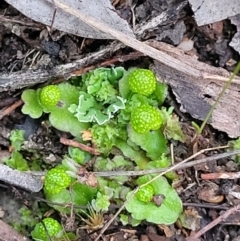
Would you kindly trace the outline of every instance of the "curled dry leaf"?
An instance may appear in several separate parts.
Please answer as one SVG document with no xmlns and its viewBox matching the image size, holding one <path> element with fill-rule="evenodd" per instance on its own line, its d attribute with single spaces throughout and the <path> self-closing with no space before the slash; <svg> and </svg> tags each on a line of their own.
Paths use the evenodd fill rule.
<svg viewBox="0 0 240 241">
<path fill-rule="evenodd" d="M 226 199 L 228 204 L 235 206 L 240 204 L 240 186 L 238 185 L 233 185 L 232 187 L 227 186 L 226 191 Z"/>
<path fill-rule="evenodd" d="M 174 235 L 174 231 L 168 226 L 167 225 L 159 224 L 158 227 L 163 230 L 166 237 L 169 238 L 173 237 Z"/>
<path fill-rule="evenodd" d="M 213 183 L 209 182 L 210 183 L 205 184 L 205 186 L 199 191 L 198 196 L 199 199 L 204 201 L 206 202 L 213 203 L 217 204 L 222 202 L 224 199 L 224 195 L 219 195 L 219 189 L 218 185 L 217 185 Z"/>
<path fill-rule="evenodd" d="M 200 228 L 200 222 L 202 217 L 199 214 L 194 208 L 187 208 L 184 212 L 180 217 L 181 225 L 182 226 L 190 230 L 195 231 L 199 230 Z"/>
<path fill-rule="evenodd" d="M 80 169 L 79 167 L 78 175 L 77 177 L 79 182 L 83 183 L 91 187 L 96 187 L 98 186 L 98 182 L 96 176 L 92 173 L 88 172 L 85 168 L 81 167 Z"/>
</svg>

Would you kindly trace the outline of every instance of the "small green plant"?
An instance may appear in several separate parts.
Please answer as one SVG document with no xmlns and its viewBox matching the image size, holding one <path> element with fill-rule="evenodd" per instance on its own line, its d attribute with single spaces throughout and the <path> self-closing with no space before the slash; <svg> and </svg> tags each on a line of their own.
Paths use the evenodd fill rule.
<svg viewBox="0 0 240 241">
<path fill-rule="evenodd" d="M 155 160 L 148 163 L 148 168 L 151 169 L 155 169 L 166 168 L 170 166 L 171 165 L 171 161 L 170 160 L 166 155 L 164 152 L 159 158 L 155 159 Z M 170 171 L 166 173 L 165 176 L 167 178 L 170 180 L 175 180 L 179 179 L 179 177 L 176 173 L 175 171 Z"/>
<path fill-rule="evenodd" d="M 153 93 L 156 88 L 157 82 L 156 78 L 154 74 L 151 70 L 143 69 L 136 69 L 130 73 L 128 80 L 129 82 L 129 86 L 132 92 L 148 96 Z"/>
<path fill-rule="evenodd" d="M 108 196 L 103 194 L 100 192 L 98 192 L 96 198 L 97 199 L 93 199 L 91 204 L 95 211 L 96 210 L 97 212 L 104 211 L 108 211 L 108 209 L 110 205 L 109 198 Z"/>
<path fill-rule="evenodd" d="M 12 146 L 14 150 L 19 151 L 21 150 L 21 147 L 25 139 L 24 138 L 24 132 L 25 131 L 21 130 L 16 129 L 16 130 L 11 131 L 10 136 L 9 138 L 11 142 L 11 146 Z"/>
<path fill-rule="evenodd" d="M 23 206 L 19 209 L 17 210 L 13 210 L 16 212 L 12 213 L 8 213 L 10 214 L 6 217 L 5 222 L 6 222 L 11 225 L 14 229 L 21 233 L 22 235 L 29 236 L 29 229 L 33 229 L 34 227 L 38 222 L 37 218 L 36 220 L 36 215 L 40 217 L 41 215 L 42 217 L 42 210 L 40 210 L 38 206 L 34 203 L 31 209 L 33 210 L 31 210 L 25 206 Z"/>
<path fill-rule="evenodd" d="M 152 186 L 151 185 L 147 185 L 145 186 L 140 188 L 136 194 L 136 198 L 140 201 L 141 201 L 145 203 L 149 203 L 152 199 L 153 198 L 154 190 Z"/>
<path fill-rule="evenodd" d="M 41 117 L 45 113 L 49 113 L 49 121 L 51 125 L 58 129 L 62 131 L 70 132 L 72 135 L 80 137 L 82 131 L 88 127 L 88 125 L 84 123 L 80 123 L 73 115 L 71 115 L 68 109 L 72 104 L 78 104 L 79 96 L 79 91 L 77 87 L 68 83 L 62 83 L 58 85 L 51 85 L 51 88 L 43 87 L 46 88 L 42 93 L 42 89 L 35 90 L 31 89 L 25 90 L 22 94 L 22 99 L 24 103 L 22 110 L 23 113 L 29 115 L 30 117 L 35 119 Z"/>
<path fill-rule="evenodd" d="M 77 118 L 79 122 L 91 122 L 96 122 L 100 125 L 104 124 L 114 117 L 114 114 L 120 110 L 125 108 L 125 104 L 126 100 L 120 96 L 115 86 L 116 86 L 115 82 L 119 77 L 123 75 L 124 69 L 120 67 L 115 68 L 111 75 L 109 75 L 109 69 L 104 68 L 100 68 L 93 71 L 89 73 L 84 75 L 82 79 L 84 83 L 82 89 L 79 93 L 79 100 L 78 104 L 72 104 L 68 110 Z M 118 74 L 121 73 L 121 75 Z"/>
<path fill-rule="evenodd" d="M 134 192 L 129 192 L 127 195 L 127 200 L 129 197 L 129 202 L 127 203 L 126 208 L 133 218 L 137 220 L 143 220 L 145 219 L 150 222 L 160 224 L 166 224 L 166 225 L 174 223 L 182 212 L 182 204 L 180 199 L 177 193 L 169 184 L 167 180 L 163 177 L 159 177 L 159 178 L 155 180 L 146 186 L 139 189 L 140 193 L 137 192 L 134 197 L 130 199 Z M 139 186 L 149 181 L 154 177 L 151 175 L 147 175 L 140 177 L 137 181 Z M 164 199 L 160 206 L 151 201 L 154 195 L 163 195 Z M 143 192 L 140 192 L 142 188 Z"/>
<path fill-rule="evenodd" d="M 149 169 L 167 167 L 170 163 L 167 157 L 169 152 L 168 142 L 172 139 L 184 142 L 184 137 L 178 119 L 173 113 L 173 108 L 165 109 L 162 105 L 167 95 L 167 86 L 157 81 L 153 71 L 146 69 L 129 69 L 128 71 L 121 67 L 115 68 L 98 68 L 67 82 L 56 85 L 51 85 L 35 90 L 25 90 L 22 94 L 24 105 L 21 112 L 29 115 L 33 118 L 38 118 L 43 115 L 48 119 L 52 126 L 62 131 L 69 132 L 78 140 L 97 149 L 102 154 L 95 161 L 93 165 L 94 171 L 122 171 L 138 169 Z M 93 156 L 75 148 L 69 148 L 69 153 L 63 159 L 62 164 L 49 170 L 45 176 L 44 191 L 47 200 L 53 202 L 62 204 L 62 206 L 52 204 L 48 204 L 59 212 L 67 214 L 71 213 L 70 207 L 65 205 L 71 203 L 75 213 L 81 212 L 74 206 L 91 204 L 90 216 L 101 213 L 96 223 L 103 223 L 102 213 L 108 211 L 110 203 L 121 204 L 134 193 L 133 189 L 136 185 L 141 186 L 155 176 L 150 174 L 136 179 L 123 176 L 97 177 L 98 187 L 92 186 L 87 182 L 89 173 L 83 167 Z M 168 182 L 179 177 L 173 172 L 165 175 L 168 179 L 164 177 L 159 178 L 148 185 L 142 186 L 136 194 L 128 203 L 126 207 L 128 215 L 122 217 L 123 222 L 127 222 L 127 217 L 131 216 L 131 220 L 135 220 L 135 225 L 139 224 L 144 219 L 151 222 L 161 224 L 170 224 L 175 222 L 182 210 L 181 201 L 176 192 Z M 165 198 L 160 207 L 154 203 L 154 197 L 162 194 Z M 89 226 L 95 219 L 88 223 L 83 220 Z"/>
<path fill-rule="evenodd" d="M 51 169 L 46 173 L 44 183 L 44 191 L 47 201 L 63 204 L 62 206 L 48 204 L 57 210 L 64 213 L 69 214 L 71 209 L 63 206 L 70 203 L 72 203 L 75 205 L 86 205 L 92 201 L 96 196 L 98 189 L 79 182 L 77 179 L 79 164 L 71 159 L 67 155 L 62 161 L 62 164 L 55 167 Z M 76 210 L 77 213 L 80 210 Z"/>
<path fill-rule="evenodd" d="M 88 153 L 81 150 L 77 148 L 71 147 L 68 148 L 68 153 L 70 157 L 71 158 L 76 162 L 81 165 L 87 163 L 90 159 L 91 157 L 89 153 L 88 155 Z"/>
<path fill-rule="evenodd" d="M 156 108 L 149 105 L 141 105 L 141 106 L 135 109 L 132 114 L 131 119 L 131 124 L 134 130 L 138 133 L 143 134 L 148 132 L 151 130 L 155 130 L 159 129 L 162 123 L 162 121 L 159 110 Z"/>
<path fill-rule="evenodd" d="M 46 218 L 41 222 L 37 223 L 34 229 L 31 233 L 32 238 L 37 241 L 49 241 L 54 238 L 61 238 L 63 235 L 63 229 L 59 222 L 56 220 L 52 218 Z"/>
<path fill-rule="evenodd" d="M 228 142 L 229 149 L 233 151 L 236 150 L 240 150 L 240 137 L 235 140 L 232 140 Z M 237 155 L 233 157 L 233 159 L 235 162 L 239 164 L 240 163 L 240 159 L 239 155 Z"/>
<path fill-rule="evenodd" d="M 25 171 L 29 170 L 29 167 L 27 162 L 24 158 L 20 152 L 22 144 L 23 144 L 24 140 L 24 131 L 16 129 L 12 131 L 10 136 L 11 146 L 13 150 L 11 153 L 11 154 L 10 158 L 4 160 L 4 163 L 10 167 L 14 169 L 16 169 L 20 171 Z"/>
<path fill-rule="evenodd" d="M 53 168 L 47 172 L 46 177 L 45 175 L 44 186 L 45 192 L 49 194 L 56 194 L 61 192 L 61 190 L 65 189 L 70 186 L 71 182 L 71 178 L 66 172 L 64 169 L 57 167 L 55 168 Z"/>
<path fill-rule="evenodd" d="M 39 101 L 43 107 L 49 108 L 55 106 L 56 106 L 60 99 L 61 95 L 60 89 L 55 85 L 50 85 L 41 89 L 39 96 Z"/>
</svg>

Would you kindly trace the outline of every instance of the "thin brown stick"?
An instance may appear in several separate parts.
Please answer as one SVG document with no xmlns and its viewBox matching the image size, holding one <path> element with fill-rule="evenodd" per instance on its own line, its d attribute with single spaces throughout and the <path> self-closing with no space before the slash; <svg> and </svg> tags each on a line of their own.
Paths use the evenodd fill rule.
<svg viewBox="0 0 240 241">
<path fill-rule="evenodd" d="M 217 218 L 217 219 L 214 220 L 202 229 L 193 235 L 186 239 L 186 241 L 194 241 L 196 240 L 205 233 L 214 227 L 218 224 L 223 221 L 228 217 L 235 212 L 239 212 L 240 210 L 240 205 L 236 205 L 238 206 L 232 207 L 232 208 L 228 210 Z"/>
<path fill-rule="evenodd" d="M 160 172 L 168 171 L 170 167 L 166 168 L 158 169 L 147 170 L 135 171 L 112 171 L 98 172 L 94 172 L 92 173 L 96 176 L 106 177 L 115 176 L 139 176 L 144 175 L 162 173 Z M 192 167 L 196 165 L 211 161 L 218 160 L 223 158 L 227 158 L 234 155 L 240 154 L 240 150 L 236 150 L 236 151 L 229 152 L 215 155 L 211 157 L 205 158 L 199 160 L 195 160 L 191 162 L 185 163 L 179 166 L 172 166 L 174 167 L 174 171 L 187 168 Z M 32 172 L 27 171 L 27 172 L 37 176 L 42 175 L 42 176 L 45 175 L 45 172 L 39 172 L 41 171 L 34 172 L 36 171 L 30 171 Z M 197 154 L 199 155 L 203 152 L 201 151 Z"/>
<path fill-rule="evenodd" d="M 6 23 L 4 22 L 8 23 L 19 24 L 25 26 L 37 28 L 41 29 L 43 27 L 42 24 L 35 22 L 34 21 L 29 19 L 30 18 L 24 18 L 25 21 L 20 20 L 19 21 L 18 16 L 13 16 L 9 17 L 2 15 L 0 15 L 0 22 L 2 23 Z M 23 16 L 20 17 L 23 18 Z"/>
<path fill-rule="evenodd" d="M 18 107 L 22 105 L 23 103 L 23 101 L 21 100 L 19 100 L 17 101 L 9 107 L 5 109 L 0 111 L 0 121 L 4 116 L 8 115 Z"/>
<path fill-rule="evenodd" d="M 94 155 L 100 155 L 100 152 L 91 147 L 88 146 L 84 144 L 77 142 L 79 141 L 72 140 L 62 137 L 60 139 L 60 143 L 64 144 L 65 145 L 79 148 L 84 151 L 88 152 Z"/>
<path fill-rule="evenodd" d="M 116 171 L 98 172 L 94 172 L 94 175 L 99 176 L 138 176 L 143 175 L 160 173 L 165 171 L 169 171 L 169 168 L 173 168 L 172 170 L 177 171 L 175 170 L 185 169 L 191 167 L 211 161 L 217 160 L 231 156 L 236 155 L 240 153 L 240 149 L 235 151 L 224 153 L 218 154 L 213 156 L 201 159 L 186 163 L 180 162 L 181 163 L 177 163 L 181 165 L 176 165 L 166 168 L 149 170 L 131 171 Z M 192 156 L 187 159 L 190 160 L 196 157 L 204 152 L 209 151 L 209 149 L 204 149 L 206 150 L 202 150 Z M 221 148 L 223 147 L 219 147 L 219 149 Z"/>
<path fill-rule="evenodd" d="M 92 65 L 85 68 L 80 69 L 73 72 L 72 75 L 74 75 L 78 76 L 83 74 L 90 70 L 97 69 L 95 68 L 101 67 L 110 66 L 118 62 L 124 62 L 130 60 L 136 59 L 144 55 L 140 52 L 132 52 L 128 54 L 120 56 L 116 56 L 110 59 L 108 59 L 99 64 Z"/>
<path fill-rule="evenodd" d="M 87 72 L 94 69 L 101 67 L 104 67 L 114 65 L 115 63 L 128 61 L 129 60 L 134 60 L 142 56 L 144 56 L 143 53 L 139 52 L 132 52 L 128 54 L 120 56 L 116 56 L 110 59 L 108 59 L 99 64 L 100 63 L 93 65 L 87 67 L 76 70 L 71 73 L 71 76 L 78 76 L 82 75 Z M 54 83 L 58 83 L 62 82 L 66 80 L 65 78 L 60 78 L 52 82 Z"/>
<path fill-rule="evenodd" d="M 201 174 L 201 179 L 205 180 L 220 179 L 239 179 L 240 177 L 240 172 L 224 172 L 222 173 L 211 173 Z"/>
<path fill-rule="evenodd" d="M 183 206 L 188 207 L 199 207 L 213 209 L 225 210 L 229 210 L 229 207 L 228 207 L 221 205 L 216 205 L 204 203 L 183 203 Z"/>
</svg>

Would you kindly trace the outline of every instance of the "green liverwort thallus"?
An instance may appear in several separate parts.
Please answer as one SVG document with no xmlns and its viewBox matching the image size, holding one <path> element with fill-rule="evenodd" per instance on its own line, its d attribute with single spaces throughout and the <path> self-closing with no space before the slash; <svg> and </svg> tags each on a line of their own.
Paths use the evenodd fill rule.
<svg viewBox="0 0 240 241">
<path fill-rule="evenodd" d="M 59 193 L 64 189 L 70 186 L 71 182 L 71 177 L 67 174 L 65 170 L 57 167 L 56 168 L 52 168 L 52 169 L 48 171 L 45 177 L 44 184 L 44 188 L 47 193 L 51 194 L 55 194 Z"/>
<path fill-rule="evenodd" d="M 47 107 L 51 107 L 56 105 L 60 99 L 61 95 L 60 91 L 58 86 L 54 85 L 47 85 L 49 86 L 45 86 L 43 89 L 42 88 L 39 96 L 39 100 L 42 105 L 42 106 Z"/>
<path fill-rule="evenodd" d="M 153 92 L 156 88 L 156 78 L 154 74 L 151 70 L 145 69 L 137 69 L 130 73 L 128 80 L 130 89 L 135 93 L 138 93 L 143 95 L 148 96 L 153 93 Z"/>
<path fill-rule="evenodd" d="M 148 132 L 151 130 L 155 130 L 159 129 L 162 123 L 162 117 L 161 119 L 160 113 L 158 109 L 149 105 L 142 105 L 134 110 L 131 116 L 131 124 L 134 130 L 135 131 L 140 134 L 143 134 Z"/>
<path fill-rule="evenodd" d="M 151 201 L 154 194 L 154 190 L 152 186 L 151 185 L 147 185 L 145 186 L 140 188 L 136 194 L 137 199 L 140 201 L 147 203 Z"/>
<path fill-rule="evenodd" d="M 61 231 L 62 231 L 62 227 L 58 221 L 52 218 L 46 218 L 41 221 L 45 224 L 44 225 L 40 222 L 37 224 L 31 234 L 33 239 L 36 240 L 47 241 L 51 240 L 49 239 L 55 237 L 60 237 L 62 236 Z M 47 233 L 46 231 L 47 229 Z M 50 238 L 48 237 L 50 236 Z"/>
</svg>

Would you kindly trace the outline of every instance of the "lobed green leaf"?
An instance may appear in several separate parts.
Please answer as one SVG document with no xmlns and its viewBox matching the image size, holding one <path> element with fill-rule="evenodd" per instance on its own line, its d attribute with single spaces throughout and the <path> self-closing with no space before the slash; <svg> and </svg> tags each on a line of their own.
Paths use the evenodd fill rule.
<svg viewBox="0 0 240 241">
<path fill-rule="evenodd" d="M 43 113 L 43 109 L 41 105 L 39 104 L 38 99 L 38 94 L 36 90 L 30 89 L 24 90 L 21 96 L 22 100 L 23 100 L 24 104 L 22 108 L 22 113 L 28 115 L 32 118 L 35 119 L 39 118 L 42 114 Z"/>
<path fill-rule="evenodd" d="M 153 160 L 160 158 L 162 154 L 167 152 L 168 148 L 167 147 L 167 141 L 164 136 L 162 132 L 159 130 L 155 131 L 151 131 L 147 133 L 143 134 L 139 134 L 135 132 L 131 126 L 129 124 L 128 129 L 128 135 L 129 139 L 137 145 L 141 147 L 142 149 L 146 151 L 146 155 Z"/>
<path fill-rule="evenodd" d="M 182 211 L 182 203 L 176 191 L 169 184 L 167 180 L 163 177 L 158 178 L 149 184 L 153 187 L 155 195 L 163 195 L 164 199 L 160 206 L 156 206 L 153 202 L 147 203 L 142 202 L 138 200 L 136 196 L 129 200 L 126 206 L 127 211 L 130 212 L 133 218 L 138 220 L 142 220 L 146 219 L 147 221 L 152 223 L 169 225 L 175 223 Z M 146 175 L 137 180 L 139 185 L 140 185 L 145 183 L 150 180 L 155 176 L 151 175 Z M 127 196 L 127 200 L 132 196 L 133 192 L 129 192 Z"/>
</svg>

